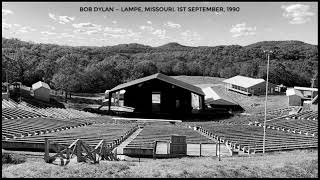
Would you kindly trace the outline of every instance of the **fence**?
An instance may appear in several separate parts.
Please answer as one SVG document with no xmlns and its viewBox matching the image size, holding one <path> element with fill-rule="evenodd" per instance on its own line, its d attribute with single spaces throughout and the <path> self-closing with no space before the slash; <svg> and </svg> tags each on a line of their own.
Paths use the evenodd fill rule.
<svg viewBox="0 0 320 180">
<path fill-rule="evenodd" d="M 167 158 L 171 157 L 188 156 L 196 156 L 200 157 L 209 156 L 219 156 L 220 158 L 220 143 L 187 143 L 187 150 L 186 154 L 171 154 L 170 151 L 170 142 L 168 141 L 155 141 L 154 143 L 153 158 L 158 158 L 165 157 Z"/>
</svg>

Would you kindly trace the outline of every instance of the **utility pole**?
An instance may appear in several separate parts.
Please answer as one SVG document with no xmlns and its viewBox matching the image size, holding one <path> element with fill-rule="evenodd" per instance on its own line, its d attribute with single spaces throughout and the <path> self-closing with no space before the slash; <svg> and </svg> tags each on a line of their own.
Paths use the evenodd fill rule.
<svg viewBox="0 0 320 180">
<path fill-rule="evenodd" d="M 268 54 L 273 52 L 269 50 L 265 50 L 262 52 L 267 53 L 267 72 L 266 87 L 265 105 L 265 111 L 264 124 L 263 129 L 264 127 L 263 142 L 263 155 L 265 152 L 265 145 L 266 131 L 266 127 L 267 111 L 267 101 L 268 87 L 268 83 L 269 67 L 269 60 L 270 54 Z"/>
<path fill-rule="evenodd" d="M 311 88 L 315 88 L 314 87 L 314 83 L 318 74 L 318 72 L 315 72 L 315 73 L 312 79 L 311 80 Z M 313 89 L 312 90 L 311 97 L 311 101 L 313 98 Z"/>
</svg>

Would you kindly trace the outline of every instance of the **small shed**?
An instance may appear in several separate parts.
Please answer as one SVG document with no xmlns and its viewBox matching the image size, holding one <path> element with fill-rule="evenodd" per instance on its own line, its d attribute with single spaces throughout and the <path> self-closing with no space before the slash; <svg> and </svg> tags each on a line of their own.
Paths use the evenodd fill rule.
<svg viewBox="0 0 320 180">
<path fill-rule="evenodd" d="M 50 101 L 50 88 L 48 84 L 44 82 L 39 81 L 39 82 L 33 84 L 32 87 L 33 92 L 34 96 L 34 98 L 40 100 L 48 102 Z"/>
<path fill-rule="evenodd" d="M 264 95 L 266 91 L 266 81 L 263 79 L 259 79 L 248 77 L 238 75 L 231 78 L 227 79 L 223 81 L 225 83 L 225 87 L 230 90 L 238 93 L 250 96 L 251 95 Z M 275 91 L 276 85 L 272 83 L 268 82 L 268 94 L 276 94 L 279 93 Z"/>
<path fill-rule="evenodd" d="M 289 88 L 291 89 L 287 89 L 286 92 L 286 96 L 288 96 L 288 105 L 291 106 L 302 106 L 303 95 L 300 91 L 293 88 Z"/>
</svg>

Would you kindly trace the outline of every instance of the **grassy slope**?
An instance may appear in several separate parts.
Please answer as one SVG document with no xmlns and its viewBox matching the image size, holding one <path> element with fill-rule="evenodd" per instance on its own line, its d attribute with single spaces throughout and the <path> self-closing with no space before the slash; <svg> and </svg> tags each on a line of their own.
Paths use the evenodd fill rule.
<svg viewBox="0 0 320 180">
<path fill-rule="evenodd" d="M 134 162 L 117 162 L 103 161 L 95 165 L 84 163 L 80 163 L 70 164 L 63 167 L 58 165 L 48 164 L 41 159 L 33 159 L 21 164 L 2 167 L 2 177 L 43 177 L 104 177 L 219 177 L 223 178 L 228 177 L 318 177 L 318 151 L 297 151 L 299 150 L 285 153 L 281 152 L 270 154 L 266 156 L 260 155 L 253 155 L 249 157 L 223 157 L 221 162 L 212 157 L 169 159 L 159 159 L 155 160 L 149 159 L 142 159 L 142 163 Z"/>
<path fill-rule="evenodd" d="M 224 78 L 213 77 L 203 76 L 170 76 L 178 80 L 184 81 L 184 82 L 195 85 L 204 84 L 223 84 L 223 82 L 222 81 L 226 79 Z"/>
<path fill-rule="evenodd" d="M 231 98 L 238 102 L 241 106 L 245 108 L 247 113 L 259 112 L 264 111 L 265 105 L 265 96 L 255 96 L 243 98 L 243 95 L 237 95 L 237 93 L 235 93 L 229 92 Z M 225 80 L 225 78 L 212 77 L 202 76 L 172 76 L 172 77 L 185 82 L 202 87 L 207 87 L 211 85 L 209 84 L 223 84 L 222 80 Z M 268 109 L 274 109 L 288 107 L 288 100 L 286 96 L 284 95 L 269 95 L 267 105 Z"/>
</svg>

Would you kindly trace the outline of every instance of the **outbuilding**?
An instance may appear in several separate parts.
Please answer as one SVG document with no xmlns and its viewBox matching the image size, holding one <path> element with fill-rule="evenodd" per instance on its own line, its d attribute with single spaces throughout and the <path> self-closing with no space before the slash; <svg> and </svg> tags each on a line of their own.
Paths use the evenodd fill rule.
<svg viewBox="0 0 320 180">
<path fill-rule="evenodd" d="M 134 112 L 144 113 L 149 114 L 181 114 L 192 113 L 192 110 L 198 107 L 193 107 L 193 105 L 198 103 L 200 109 L 204 108 L 204 94 L 201 88 L 195 86 L 179 80 L 173 78 L 160 73 L 159 73 L 131 81 L 117 86 L 112 89 L 108 92 L 109 96 L 109 103 L 114 93 L 118 93 L 122 90 L 126 91 L 123 95 L 123 101 L 124 106 L 134 108 Z M 199 102 L 195 103 L 192 102 L 192 96 L 197 94 Z M 109 104 L 109 111 L 110 109 L 110 102 Z"/>
<path fill-rule="evenodd" d="M 251 95 L 261 95 L 265 94 L 266 90 L 266 82 L 264 79 L 260 79 L 242 76 L 238 75 L 231 78 L 227 79 L 223 81 L 225 83 L 225 87 L 230 90 L 233 91 L 246 95 L 250 96 Z M 268 94 L 277 94 L 276 90 L 275 92 L 276 85 L 271 83 L 268 83 Z"/>
<path fill-rule="evenodd" d="M 303 99 L 304 99 L 303 95 L 300 91 L 293 88 L 291 88 L 286 90 L 286 96 L 288 96 L 288 105 L 291 106 L 302 106 L 303 104 Z"/>
<path fill-rule="evenodd" d="M 34 96 L 34 98 L 40 100 L 48 102 L 50 101 L 50 88 L 48 84 L 44 82 L 38 81 L 40 82 L 35 83 L 32 85 L 32 89 Z"/>
</svg>

